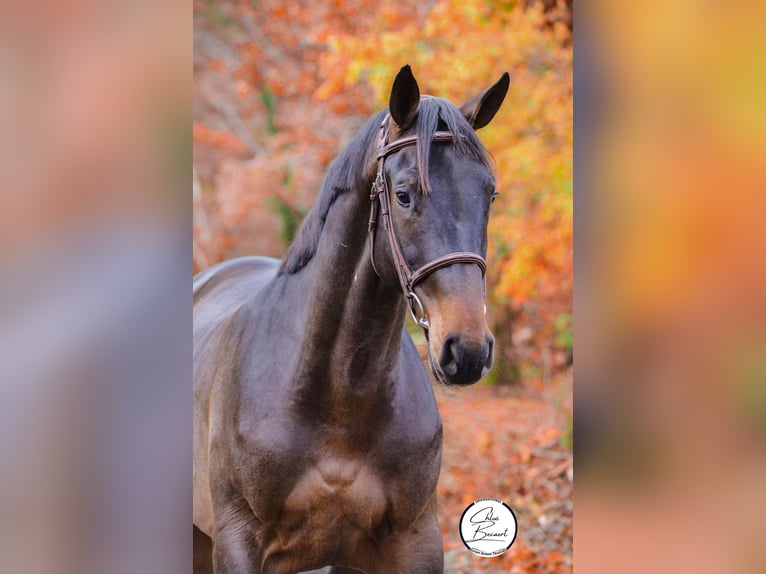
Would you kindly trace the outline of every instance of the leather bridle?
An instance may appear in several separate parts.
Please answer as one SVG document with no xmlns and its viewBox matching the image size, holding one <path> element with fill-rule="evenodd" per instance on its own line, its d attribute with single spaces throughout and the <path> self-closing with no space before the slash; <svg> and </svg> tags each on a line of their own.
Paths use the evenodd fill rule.
<svg viewBox="0 0 766 574">
<path fill-rule="evenodd" d="M 399 281 L 413 319 L 417 325 L 424 329 L 427 335 L 430 324 L 424 310 L 422 303 L 414 291 L 415 286 L 426 277 L 439 269 L 456 264 L 476 264 L 481 270 L 484 279 L 486 271 L 486 262 L 484 258 L 472 252 L 452 252 L 434 259 L 413 271 L 405 260 L 393 226 L 390 194 L 384 171 L 384 162 L 388 156 L 408 146 L 416 145 L 418 139 L 415 135 L 404 137 L 388 143 L 388 127 L 390 115 L 387 114 L 380 127 L 380 136 L 377 154 L 377 174 L 372 186 L 370 197 L 371 209 L 368 229 L 371 263 L 376 273 L 374 254 L 375 235 L 379 208 L 388 237 Z M 447 131 L 435 131 L 431 142 L 455 142 L 455 135 Z"/>
</svg>

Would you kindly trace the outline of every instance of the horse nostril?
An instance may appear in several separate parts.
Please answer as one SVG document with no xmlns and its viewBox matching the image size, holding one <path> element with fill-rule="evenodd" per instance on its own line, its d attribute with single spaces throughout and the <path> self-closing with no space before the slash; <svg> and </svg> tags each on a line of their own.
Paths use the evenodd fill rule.
<svg viewBox="0 0 766 574">
<path fill-rule="evenodd" d="M 459 343 L 457 337 L 453 336 L 448 336 L 443 343 L 441 355 L 439 363 L 445 374 L 452 376 L 456 374 L 458 370 L 459 352 Z"/>
<path fill-rule="evenodd" d="M 491 334 L 487 339 L 487 345 L 486 343 L 487 353 L 485 362 L 485 366 L 488 370 L 492 367 L 493 361 L 494 337 Z"/>
</svg>

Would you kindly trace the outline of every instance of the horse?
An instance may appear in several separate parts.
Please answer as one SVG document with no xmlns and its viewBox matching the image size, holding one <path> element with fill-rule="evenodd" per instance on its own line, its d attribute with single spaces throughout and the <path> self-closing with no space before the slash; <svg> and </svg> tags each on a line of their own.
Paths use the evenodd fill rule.
<svg viewBox="0 0 766 574">
<path fill-rule="evenodd" d="M 436 509 L 436 489 L 441 463 L 442 424 L 426 368 L 404 325 L 407 309 L 427 334 L 429 366 L 436 380 L 447 385 L 471 385 L 488 372 L 493 362 L 493 339 L 485 319 L 487 224 L 495 189 L 493 164 L 475 132 L 493 119 L 508 92 L 509 74 L 459 107 L 441 98 L 422 96 L 409 65 L 399 70 L 391 89 L 388 108 L 375 115 L 330 164 L 319 195 L 282 260 L 250 256 L 220 263 L 197 274 L 193 282 L 194 342 L 194 444 L 193 465 L 195 550 L 209 553 L 196 563 L 211 565 L 215 573 L 282 574 L 332 567 L 331 573 L 443 573 L 443 545 Z"/>
</svg>

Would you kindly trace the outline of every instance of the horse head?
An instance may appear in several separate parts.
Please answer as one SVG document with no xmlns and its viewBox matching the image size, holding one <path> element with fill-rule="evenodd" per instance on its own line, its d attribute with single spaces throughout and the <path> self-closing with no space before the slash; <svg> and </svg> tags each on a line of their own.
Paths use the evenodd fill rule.
<svg viewBox="0 0 766 574">
<path fill-rule="evenodd" d="M 381 138 L 376 157 L 378 173 L 372 196 L 380 196 L 381 210 L 389 240 L 386 248 L 379 233 L 372 249 L 385 252 L 377 257 L 386 261 L 381 276 L 400 283 L 415 319 L 427 332 L 429 361 L 435 377 L 442 383 L 464 385 L 473 384 L 489 371 L 493 362 L 494 339 L 487 325 L 485 315 L 485 259 L 487 250 L 487 226 L 491 203 L 495 195 L 495 180 L 488 155 L 474 133 L 491 121 L 505 98 L 510 82 L 506 72 L 495 85 L 469 99 L 460 109 L 443 99 L 420 95 L 419 87 L 409 67 L 405 66 L 398 74 L 391 90 L 388 113 L 381 127 Z"/>
</svg>

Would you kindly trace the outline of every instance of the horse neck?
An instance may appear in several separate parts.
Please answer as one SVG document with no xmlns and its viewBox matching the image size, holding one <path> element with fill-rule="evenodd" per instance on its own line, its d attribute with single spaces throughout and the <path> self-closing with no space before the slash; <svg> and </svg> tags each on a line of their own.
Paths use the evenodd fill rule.
<svg viewBox="0 0 766 574">
<path fill-rule="evenodd" d="M 298 394 L 310 409 L 328 401 L 336 408 L 346 404 L 358 411 L 361 398 L 389 394 L 393 391 L 393 372 L 398 361 L 405 312 L 404 301 L 398 286 L 380 279 L 372 268 L 367 239 L 367 224 L 370 206 L 369 193 L 371 178 L 357 189 L 351 190 L 339 197 L 328 214 L 315 257 L 308 269 L 308 315 L 299 355 L 301 359 L 299 381 L 305 392 Z"/>
</svg>

